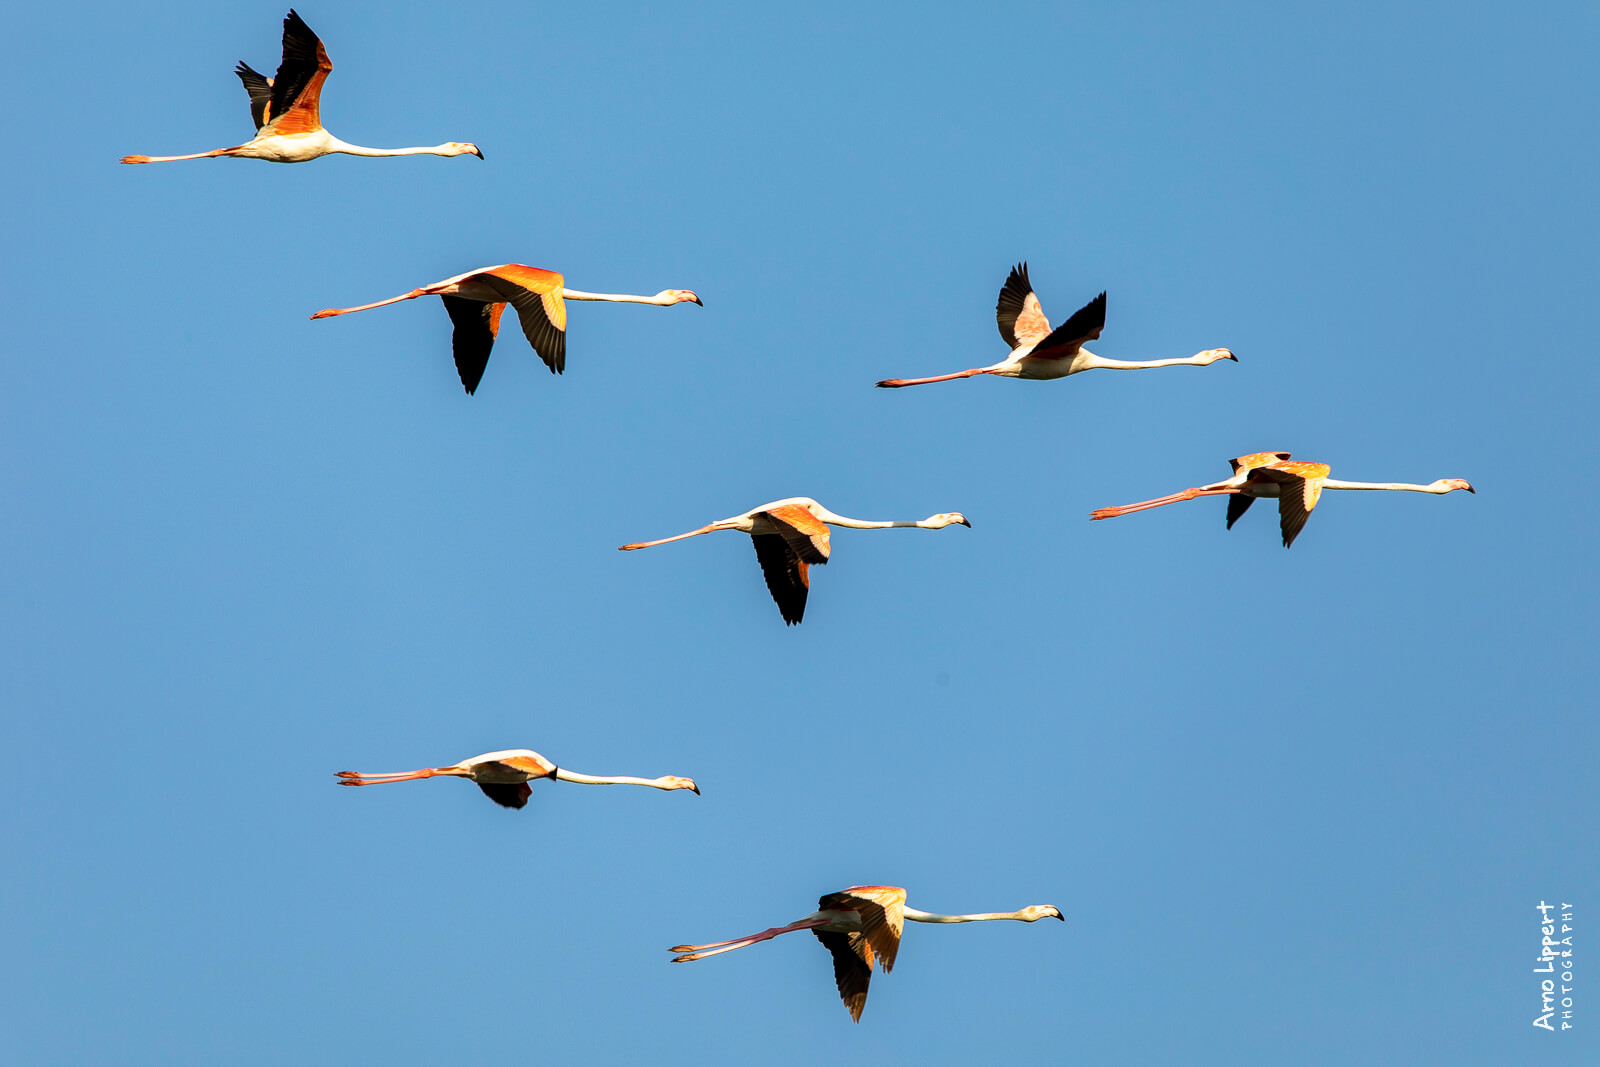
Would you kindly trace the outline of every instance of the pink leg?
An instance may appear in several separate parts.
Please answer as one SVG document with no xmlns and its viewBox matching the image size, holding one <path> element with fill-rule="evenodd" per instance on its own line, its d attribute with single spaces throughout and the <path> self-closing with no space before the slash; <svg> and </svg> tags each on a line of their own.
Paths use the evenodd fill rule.
<svg viewBox="0 0 1600 1067">
<path fill-rule="evenodd" d="M 138 164 L 158 162 L 177 161 L 221 156 L 230 154 L 234 149 L 229 148 L 194 154 L 162 157 L 152 157 L 144 155 L 131 155 L 123 157 L 118 161 L 124 164 Z"/>
<path fill-rule="evenodd" d="M 763 932 L 735 940 L 701 945 L 682 945 L 673 947 L 669 951 L 689 954 L 676 957 L 672 962 L 689 962 L 735 950 L 768 940 L 787 933 L 810 929 L 827 925 L 830 919 L 808 919 L 785 927 L 771 928 Z"/>
<path fill-rule="evenodd" d="M 399 772 L 372 774 L 350 771 L 336 772 L 341 780 L 339 784 L 347 786 L 360 786 L 430 778 L 435 776 L 459 774 L 454 768 L 427 768 L 412 772 Z"/>
<path fill-rule="evenodd" d="M 1091 521 L 1117 517 L 1170 504 L 1194 499 L 1201 496 L 1225 495 L 1239 492 L 1237 488 L 1214 489 L 1198 488 L 1190 488 L 1178 493 L 1133 504 L 1098 509 L 1090 514 Z"/>
<path fill-rule="evenodd" d="M 658 540 L 639 543 L 631 543 L 618 547 L 622 551 L 628 551 L 651 547 L 708 533 L 735 528 L 736 527 L 717 524 L 711 524 L 687 533 Z"/>
<path fill-rule="evenodd" d="M 910 379 L 895 379 L 883 380 L 876 383 L 876 387 L 885 388 L 896 388 L 959 379 L 989 373 L 987 369 L 977 368 L 951 374 L 924 378 Z"/>
<path fill-rule="evenodd" d="M 324 309 L 310 316 L 312 320 L 367 310 L 419 297 L 425 295 L 429 295 L 425 290 L 420 288 L 403 295 L 360 306 L 340 309 Z"/>
</svg>

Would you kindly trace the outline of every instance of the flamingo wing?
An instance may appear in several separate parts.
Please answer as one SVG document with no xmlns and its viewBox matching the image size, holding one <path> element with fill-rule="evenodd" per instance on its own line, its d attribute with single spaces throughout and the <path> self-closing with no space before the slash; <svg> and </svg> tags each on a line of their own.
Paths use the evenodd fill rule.
<svg viewBox="0 0 1600 1067">
<path fill-rule="evenodd" d="M 825 564 L 831 556 L 829 529 L 826 523 L 816 517 L 802 505 L 785 505 L 759 513 L 790 545 L 801 559 L 810 564 Z"/>
<path fill-rule="evenodd" d="M 500 806 L 513 809 L 520 809 L 525 807 L 532 792 L 531 786 L 526 782 L 512 784 L 490 783 L 477 783 L 483 793 Z"/>
<path fill-rule="evenodd" d="M 1050 358 L 1066 358 L 1076 355 L 1081 345 L 1085 342 L 1099 338 L 1105 322 L 1106 310 L 1106 293 L 1102 292 L 1037 344 L 1029 355 L 1033 357 Z"/>
<path fill-rule="evenodd" d="M 531 346 L 553 373 L 564 372 L 567 316 L 562 291 L 564 280 L 560 273 L 509 263 L 474 276 L 473 280 L 489 287 L 515 308 L 524 333 Z"/>
<path fill-rule="evenodd" d="M 842 1000 L 849 1011 L 853 1021 L 858 1022 L 863 1011 L 872 975 L 871 949 L 862 934 L 835 932 L 814 929 L 813 933 L 830 952 L 833 958 L 836 985 Z"/>
<path fill-rule="evenodd" d="M 866 959 L 870 965 L 874 953 L 885 974 L 892 971 L 904 925 L 904 907 L 906 892 L 903 888 L 883 886 L 856 886 L 839 893 L 831 894 L 823 898 L 819 906 L 824 909 L 842 909 L 855 910 L 861 917 L 861 936 L 865 938 L 872 951 Z"/>
<path fill-rule="evenodd" d="M 310 133 L 320 129 L 320 91 L 332 67 L 322 42 L 292 8 L 283 21 L 282 58 L 276 74 L 271 83 L 271 97 L 263 116 L 263 125 L 270 125 L 276 134 Z"/>
<path fill-rule="evenodd" d="M 235 73 L 240 79 L 249 97 L 252 120 L 258 131 L 265 125 L 272 95 L 272 81 L 252 68 L 242 60 L 235 69 Z"/>
<path fill-rule="evenodd" d="M 1237 520 L 1243 516 L 1253 502 L 1254 497 L 1243 493 L 1235 493 L 1228 496 L 1226 523 L 1226 528 L 1230 530 Z"/>
<path fill-rule="evenodd" d="M 485 302 L 449 295 L 441 295 L 445 307 L 454 325 L 452 344 L 455 362 L 461 382 L 469 396 L 474 394 L 483 375 L 496 338 L 501 317 L 506 306 L 504 302 Z"/>
<path fill-rule="evenodd" d="M 1289 461 L 1261 468 L 1252 476 L 1279 484 L 1279 502 L 1280 526 L 1284 547 L 1290 547 L 1308 520 L 1311 512 L 1319 501 L 1323 482 L 1330 472 L 1329 465 L 1309 462 Z"/>
<path fill-rule="evenodd" d="M 795 625 L 802 621 L 809 589 L 808 565 L 780 533 L 752 534 L 752 541 L 770 593 L 787 625 Z"/>
<path fill-rule="evenodd" d="M 1051 328 L 1028 278 L 1028 268 L 1025 261 L 1013 268 L 1000 292 L 996 309 L 997 324 L 1000 334 L 1010 348 L 1014 350 L 1023 345 L 1037 344 L 1050 334 Z"/>
<path fill-rule="evenodd" d="M 1275 463 L 1286 461 L 1291 458 L 1291 454 L 1287 452 L 1262 452 L 1239 457 L 1228 460 L 1235 475 L 1242 469 L 1253 469 Z"/>
</svg>

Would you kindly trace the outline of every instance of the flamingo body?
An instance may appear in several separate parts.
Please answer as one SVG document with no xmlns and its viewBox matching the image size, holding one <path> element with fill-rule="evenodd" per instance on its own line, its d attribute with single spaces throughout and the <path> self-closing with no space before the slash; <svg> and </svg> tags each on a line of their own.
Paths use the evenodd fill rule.
<svg viewBox="0 0 1600 1067">
<path fill-rule="evenodd" d="M 704 306 L 693 291 L 669 289 L 652 296 L 589 293 L 567 289 L 562 273 L 520 264 L 511 263 L 480 268 L 420 287 L 398 296 L 355 307 L 322 310 L 310 316 L 314 320 L 362 311 L 424 296 L 440 295 L 453 324 L 452 347 L 459 378 L 468 396 L 476 392 L 498 334 L 501 318 L 507 305 L 514 307 L 526 339 L 554 375 L 564 373 L 568 299 L 668 305 L 689 302 Z"/>
<path fill-rule="evenodd" d="M 1326 490 L 1394 490 L 1443 495 L 1460 489 L 1475 494 L 1475 488 L 1464 479 L 1440 479 L 1430 484 L 1353 482 L 1330 479 L 1331 467 L 1322 463 L 1290 460 L 1287 451 L 1249 454 L 1230 461 L 1235 474 L 1226 480 L 1129 505 L 1098 509 L 1090 515 L 1091 520 L 1107 519 L 1204 496 L 1229 495 L 1226 523 L 1229 530 L 1256 498 L 1279 500 L 1280 530 L 1285 549 L 1293 544 Z"/>
<path fill-rule="evenodd" d="M 691 962 L 753 945 L 792 932 L 810 930 L 833 957 L 836 988 L 853 1021 L 860 1022 L 875 964 L 888 974 L 894 967 L 905 921 L 954 923 L 1008 919 L 1030 923 L 1049 916 L 1065 921 L 1059 909 L 1050 905 L 1033 905 L 1015 912 L 948 915 L 920 911 L 906 906 L 906 889 L 889 886 L 856 886 L 820 897 L 816 912 L 793 923 L 730 941 L 698 945 L 678 945 L 669 950 L 678 954 L 672 962 Z"/>
<path fill-rule="evenodd" d="M 928 378 L 883 380 L 876 383 L 879 388 L 896 388 L 985 375 L 1032 380 L 1051 380 L 1094 369 L 1144 369 L 1178 365 L 1204 366 L 1223 359 L 1238 361 L 1228 349 L 1209 349 L 1187 358 L 1149 361 L 1125 361 L 1102 358 L 1083 347 L 1086 342 L 1100 338 L 1106 318 L 1106 292 L 1101 293 L 1069 318 L 1061 327 L 1052 329 L 1028 277 L 1027 263 L 1014 266 L 999 294 L 996 309 L 997 327 L 1012 352 L 1004 359 L 992 365 Z"/>
<path fill-rule="evenodd" d="M 620 545 L 620 551 L 631 551 L 718 531 L 739 531 L 750 535 L 770 593 L 787 625 L 796 625 L 802 621 L 809 590 L 809 566 L 827 563 L 831 555 L 829 524 L 857 529 L 878 529 L 900 527 L 938 529 L 955 524 L 972 526 L 961 513 L 942 513 L 923 520 L 878 522 L 851 519 L 834 514 L 810 497 L 790 497 L 768 503 L 739 515 L 718 521 L 688 533 L 649 542 Z"/>
<path fill-rule="evenodd" d="M 547 778 L 583 784 L 621 784 L 642 785 L 665 790 L 687 789 L 699 794 L 699 789 L 692 779 L 675 776 L 647 779 L 620 776 L 600 777 L 564 770 L 533 750 L 517 749 L 485 753 L 449 766 L 422 769 L 417 771 L 376 773 L 346 771 L 338 772 L 339 784 L 346 786 L 364 786 L 422 779 L 441 776 L 466 778 L 474 782 L 484 794 L 501 806 L 520 810 L 526 805 L 532 791 L 530 782 Z"/>
<path fill-rule="evenodd" d="M 283 21 L 282 58 L 275 77 L 269 79 L 241 61 L 235 69 L 250 99 L 250 113 L 257 129 L 254 139 L 244 144 L 200 153 L 162 157 L 130 155 L 120 159 L 125 165 L 216 157 L 250 158 L 279 163 L 302 163 L 330 154 L 369 156 L 433 155 L 452 156 L 471 154 L 483 158 L 476 144 L 452 141 L 438 146 L 395 149 L 372 149 L 345 143 L 324 130 L 320 121 L 320 92 L 333 67 L 322 42 L 292 8 Z"/>
</svg>

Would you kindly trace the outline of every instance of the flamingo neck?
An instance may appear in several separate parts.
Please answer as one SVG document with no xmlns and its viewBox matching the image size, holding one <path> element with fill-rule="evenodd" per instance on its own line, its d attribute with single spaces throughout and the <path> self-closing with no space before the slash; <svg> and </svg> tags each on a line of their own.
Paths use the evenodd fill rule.
<svg viewBox="0 0 1600 1067">
<path fill-rule="evenodd" d="M 1411 491 L 1440 495 L 1451 491 L 1449 487 L 1436 484 L 1424 485 L 1409 483 L 1373 483 L 1324 479 L 1321 488 L 1328 489 L 1361 490 L 1388 490 Z"/>
<path fill-rule="evenodd" d="M 818 517 L 828 524 L 845 528 L 860 529 L 914 528 L 935 528 L 928 524 L 927 520 L 907 521 L 877 521 L 859 520 L 837 515 L 825 509 L 818 509 L 821 513 Z"/>
<path fill-rule="evenodd" d="M 1208 361 L 1199 354 L 1190 357 L 1147 361 L 1123 361 L 1098 356 L 1084 349 L 1080 349 L 1079 359 L 1083 369 L 1148 369 L 1184 365 L 1204 366 Z"/>
<path fill-rule="evenodd" d="M 905 919 L 925 923 L 957 923 L 981 921 L 1004 920 L 1026 921 L 1021 911 L 1008 913 L 979 913 L 959 915 L 949 915 L 922 911 L 905 906 L 903 913 Z"/>
<path fill-rule="evenodd" d="M 379 149 L 353 145 L 330 136 L 330 143 L 328 154 L 346 154 L 365 157 L 388 157 L 430 154 L 445 156 L 453 154 L 450 145 L 446 144 L 430 147 L 413 147 L 393 149 Z"/>
<path fill-rule="evenodd" d="M 559 780 L 578 784 L 599 785 L 621 784 L 647 786 L 665 790 L 675 788 L 663 779 L 648 779 L 625 776 L 592 776 L 557 768 L 552 776 Z"/>
<path fill-rule="evenodd" d="M 590 301 L 627 302 L 665 306 L 673 301 L 657 296 L 647 296 L 639 295 L 591 293 L 578 291 L 563 287 L 562 292 L 563 298 L 567 300 Z"/>
</svg>

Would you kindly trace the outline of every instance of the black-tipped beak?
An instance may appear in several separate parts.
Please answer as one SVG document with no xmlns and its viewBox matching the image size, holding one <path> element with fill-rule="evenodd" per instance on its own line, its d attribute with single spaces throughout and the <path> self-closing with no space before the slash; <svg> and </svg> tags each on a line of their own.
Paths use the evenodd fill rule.
<svg viewBox="0 0 1600 1067">
<path fill-rule="evenodd" d="M 1239 362 L 1237 356 L 1230 351 L 1230 353 L 1227 358 L 1235 362 Z"/>
<path fill-rule="evenodd" d="M 972 525 L 970 521 L 963 517 L 960 521 L 960 524 L 970 529 Z"/>
<path fill-rule="evenodd" d="M 690 787 L 694 793 L 698 796 L 702 794 L 697 784 Z"/>
<path fill-rule="evenodd" d="M 483 152 L 475 146 L 474 147 L 473 154 L 477 156 L 481 160 L 485 158 Z"/>
<path fill-rule="evenodd" d="M 697 295 L 693 301 L 699 306 L 704 306 L 703 302 Z"/>
<path fill-rule="evenodd" d="M 1475 494 L 1475 490 L 1470 484 L 1465 486 L 1466 490 L 1470 493 Z"/>
<path fill-rule="evenodd" d="M 1059 911 L 1055 917 L 1059 920 L 1065 922 L 1065 917 Z"/>
</svg>

